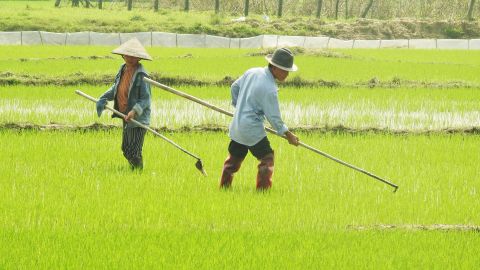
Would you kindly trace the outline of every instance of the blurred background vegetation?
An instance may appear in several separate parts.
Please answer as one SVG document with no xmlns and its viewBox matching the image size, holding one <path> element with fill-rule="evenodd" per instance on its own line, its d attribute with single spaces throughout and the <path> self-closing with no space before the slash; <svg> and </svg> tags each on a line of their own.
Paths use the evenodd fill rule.
<svg viewBox="0 0 480 270">
<path fill-rule="evenodd" d="M 158 2 L 158 8 L 155 0 L 131 0 L 131 7 L 127 1 L 78 0 L 78 7 L 71 0 L 21 1 L 0 1 L 0 31 L 6 32 L 19 31 L 43 31 L 60 33 L 89 31 L 105 33 L 162 32 L 185 34 L 204 34 L 235 38 L 250 37 L 264 34 L 271 35 L 306 36 L 327 36 L 342 39 L 408 39 L 431 38 L 459 38 L 474 39 L 480 37 L 480 23 L 477 19 L 480 13 L 480 5 L 473 0 L 396 0 L 356 0 L 266 0 L 262 1 L 252 0 L 220 1 L 216 10 L 215 1 L 210 0 L 170 0 Z M 282 15 L 279 18 L 279 3 L 283 4 Z M 245 14 L 247 1 L 249 1 L 249 13 Z M 188 1 L 189 10 L 185 10 Z M 321 14 L 318 8 L 321 2 Z M 469 18 L 469 7 L 472 7 Z"/>
</svg>

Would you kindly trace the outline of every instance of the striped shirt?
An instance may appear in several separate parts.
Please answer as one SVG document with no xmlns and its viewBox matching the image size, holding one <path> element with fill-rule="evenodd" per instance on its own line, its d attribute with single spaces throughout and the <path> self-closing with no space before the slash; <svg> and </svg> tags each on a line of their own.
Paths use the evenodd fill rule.
<svg viewBox="0 0 480 270">
<path fill-rule="evenodd" d="M 127 108 L 127 103 L 129 90 L 131 81 L 134 73 L 135 73 L 136 69 L 131 69 L 125 68 L 124 70 L 118 86 L 117 98 L 119 109 L 119 111 L 123 113 L 129 113 L 125 111 L 128 109 Z"/>
</svg>

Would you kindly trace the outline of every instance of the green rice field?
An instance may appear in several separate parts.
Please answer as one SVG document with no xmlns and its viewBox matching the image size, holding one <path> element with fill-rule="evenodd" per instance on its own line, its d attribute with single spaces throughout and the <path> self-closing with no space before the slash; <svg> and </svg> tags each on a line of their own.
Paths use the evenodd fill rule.
<svg viewBox="0 0 480 270">
<path fill-rule="evenodd" d="M 155 135 L 147 133 L 144 146 L 144 171 L 131 171 L 121 152 L 121 130 L 119 120 L 112 120 L 108 111 L 98 118 L 93 103 L 75 94 L 75 89 L 97 98 L 111 86 L 88 81 L 89 75 L 114 76 L 122 62 L 119 57 L 95 59 L 91 56 L 106 56 L 113 48 L 97 47 L 4 46 L 0 53 L 0 78 L 17 77 L 18 81 L 10 83 L 0 80 L 0 148 L 2 152 L 0 191 L 0 269 L 372 269 L 476 269 L 480 267 L 480 223 L 479 108 L 478 53 L 473 51 L 343 50 L 300 53 L 296 60 L 299 70 L 280 85 L 279 97 L 284 121 L 304 143 L 398 185 L 398 191 L 378 180 L 339 164 L 303 147 L 294 147 L 280 137 L 268 135 L 276 156 L 273 188 L 264 193 L 254 190 L 258 160 L 249 154 L 236 175 L 231 190 L 220 190 L 218 186 L 224 160 L 227 156 L 229 117 L 157 88 L 152 88 L 152 128 L 203 160 L 208 177 L 204 177 L 194 166 L 196 160 Z M 146 48 L 155 61 L 143 63 L 149 72 L 185 79 L 185 83 L 170 86 L 231 112 L 229 83 L 218 84 L 226 75 L 237 79 L 247 68 L 267 65 L 260 50 L 226 50 L 171 48 Z M 22 78 L 44 77 L 67 78 L 73 73 L 86 78 L 82 84 L 36 84 Z M 374 76 L 383 81 L 399 81 L 398 85 L 366 84 Z M 292 85 L 287 83 L 299 78 L 307 80 L 309 84 Z M 319 80 L 338 81 L 332 87 Z M 192 80 L 204 81 L 201 85 L 191 84 Z"/>
<path fill-rule="evenodd" d="M 400 89 L 378 88 L 373 90 L 350 88 L 287 87 L 280 90 L 281 107 L 285 121 L 292 127 L 333 125 L 342 125 L 358 129 L 372 127 L 393 130 L 425 131 L 446 128 L 458 128 L 480 126 L 480 115 L 478 109 L 478 101 L 480 97 L 480 91 L 465 87 L 453 89 L 404 88 Z M 39 124 L 87 125 L 96 122 L 113 125 L 118 124 L 118 120 L 113 120 L 107 112 L 100 118 L 96 115 L 95 104 L 74 94 L 77 89 L 87 94 L 98 98 L 106 89 L 102 86 L 81 85 L 64 87 L 15 85 L 17 86 L 6 86 L 4 97 L 0 103 L 0 113 L 2 121 L 17 122 L 32 122 Z M 229 127 L 229 117 L 187 100 L 178 97 L 159 88 L 152 88 L 153 94 L 152 107 L 155 117 L 152 118 L 152 125 L 156 127 L 178 128 L 200 126 L 218 126 Z M 193 95 L 226 110 L 234 111 L 230 104 L 230 92 L 228 86 L 177 86 L 177 90 Z M 49 96 L 44 94 L 49 91 Z"/>
</svg>

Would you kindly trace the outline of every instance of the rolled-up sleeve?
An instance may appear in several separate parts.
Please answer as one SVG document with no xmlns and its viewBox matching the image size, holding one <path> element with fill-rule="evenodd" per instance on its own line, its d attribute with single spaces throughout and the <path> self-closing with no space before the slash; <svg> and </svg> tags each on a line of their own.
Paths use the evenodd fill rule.
<svg viewBox="0 0 480 270">
<path fill-rule="evenodd" d="M 277 132 L 276 134 L 281 136 L 282 135 L 287 131 L 288 131 L 288 127 L 286 126 L 282 120 L 281 113 L 279 105 L 278 96 L 277 92 L 273 92 L 266 95 L 265 94 L 264 107 L 264 112 L 266 117 L 268 121 Z"/>
<path fill-rule="evenodd" d="M 114 98 L 114 86 L 111 86 L 106 92 L 102 94 L 96 103 L 97 114 L 99 118 L 100 117 L 103 111 L 105 106 L 107 103 L 107 101 L 112 101 Z"/>
</svg>

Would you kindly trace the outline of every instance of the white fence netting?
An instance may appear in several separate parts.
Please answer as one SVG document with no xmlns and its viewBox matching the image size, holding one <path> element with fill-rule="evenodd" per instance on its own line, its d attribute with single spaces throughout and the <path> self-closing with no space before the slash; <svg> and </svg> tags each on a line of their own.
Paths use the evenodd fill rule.
<svg viewBox="0 0 480 270">
<path fill-rule="evenodd" d="M 176 47 L 177 45 L 177 35 L 173 33 L 156 32 L 152 32 L 152 42 L 151 46 L 156 47 Z"/>
<path fill-rule="evenodd" d="M 437 48 L 442 49 L 459 49 L 464 50 L 469 49 L 469 42 L 468 40 L 442 39 L 438 39 L 437 38 L 436 43 Z"/>
<path fill-rule="evenodd" d="M 78 32 L 76 33 L 67 33 L 66 38 L 65 44 L 68 45 L 89 45 L 90 43 L 90 33 L 88 32 Z"/>
<path fill-rule="evenodd" d="M 0 32 L 0 44 L 5 45 L 21 45 L 22 43 L 22 41 L 21 32 Z"/>
<path fill-rule="evenodd" d="M 480 39 L 415 39 L 385 40 L 343 40 L 334 38 L 324 37 L 288 36 L 274 35 L 263 35 L 246 38 L 230 38 L 207 35 L 191 34 L 181 34 L 158 32 L 116 33 L 80 32 L 74 33 L 57 33 L 38 31 L 23 31 L 19 32 L 0 32 L 0 45 L 82 45 L 105 46 L 118 46 L 135 36 L 145 47 L 175 47 L 218 48 L 265 48 L 288 47 L 317 48 L 366 48 L 370 49 L 383 48 L 426 49 L 474 50 L 480 50 Z"/>
<path fill-rule="evenodd" d="M 480 48 L 480 39 L 471 39 L 473 40 L 469 40 L 469 49 L 475 50 L 479 50 Z"/>
<path fill-rule="evenodd" d="M 379 40 L 355 40 L 353 44 L 353 48 L 373 49 L 377 49 L 380 48 L 381 41 Z"/>
<path fill-rule="evenodd" d="M 390 49 L 393 48 L 404 49 L 409 48 L 409 40 L 407 39 L 401 39 L 399 40 L 381 40 L 380 44 L 380 48 L 386 48 Z"/>
</svg>

